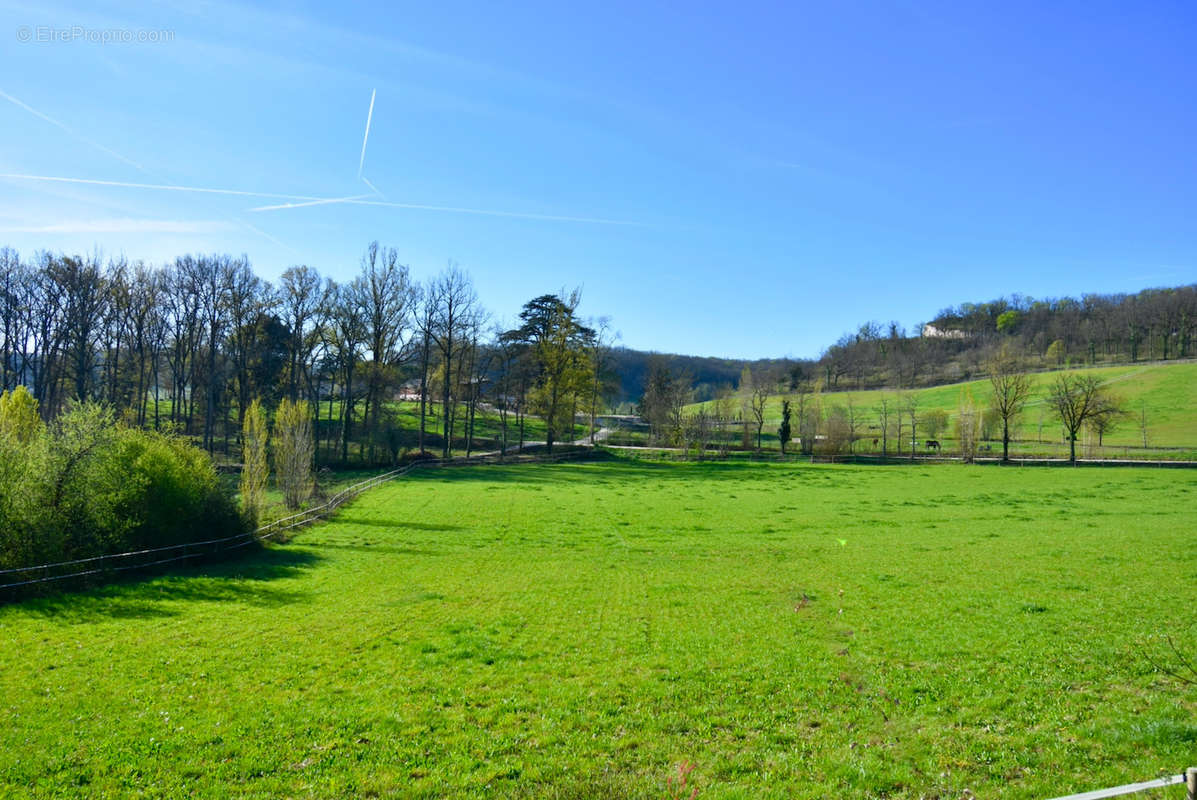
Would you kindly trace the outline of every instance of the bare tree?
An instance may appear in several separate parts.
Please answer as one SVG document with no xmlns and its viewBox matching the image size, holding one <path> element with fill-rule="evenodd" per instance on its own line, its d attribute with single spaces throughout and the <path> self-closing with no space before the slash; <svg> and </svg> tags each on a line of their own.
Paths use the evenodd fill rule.
<svg viewBox="0 0 1197 800">
<path fill-rule="evenodd" d="M 1030 397 L 1032 385 L 1029 376 L 1019 368 L 1017 361 L 1005 351 L 989 362 L 989 378 L 991 386 L 991 406 L 1000 418 L 1002 427 L 1002 461 L 1006 463 L 1009 459 L 1010 430 L 1014 422 L 1021 413 Z"/>
<path fill-rule="evenodd" d="M 653 440 L 658 443 L 675 444 L 685 437 L 682 410 L 690 396 L 689 383 L 685 376 L 675 375 L 663 359 L 655 358 L 650 360 L 648 376 L 645 381 L 645 390 L 639 406 L 639 413 L 650 425 Z"/>
<path fill-rule="evenodd" d="M 893 411 L 893 404 L 891 398 L 887 395 L 882 393 L 875 409 L 879 417 L 881 425 L 882 451 L 883 457 L 888 455 L 888 436 L 890 424 L 890 418 Z"/>
<path fill-rule="evenodd" d="M 466 405 L 466 458 L 470 456 L 473 450 L 476 418 L 478 404 L 483 396 L 493 352 L 483 340 L 483 329 L 488 322 L 486 314 L 481 311 L 474 315 L 466 332 L 466 346 L 463 359 L 460 360 L 462 377 L 460 384 L 463 388 Z"/>
<path fill-rule="evenodd" d="M 746 364 L 741 371 L 739 383 L 737 387 L 740 399 L 741 448 L 747 450 L 751 445 L 750 416 L 751 394 L 754 380 L 750 369 Z"/>
<path fill-rule="evenodd" d="M 125 257 L 109 260 L 104 276 L 104 292 L 101 327 L 103 364 L 102 363 L 104 400 L 114 408 L 127 408 L 131 405 L 127 390 L 127 381 L 122 382 L 122 358 L 130 349 L 128 339 L 132 297 L 128 264 Z"/>
<path fill-rule="evenodd" d="M 729 449 L 729 440 L 726 429 L 733 423 L 734 411 L 734 390 L 730 384 L 725 384 L 717 387 L 714 404 L 713 433 L 716 439 L 719 456 L 726 457 Z"/>
<path fill-rule="evenodd" d="M 27 346 L 27 336 L 20 311 L 26 284 L 29 279 L 29 273 L 16 251 L 8 247 L 0 248 L 0 336 L 2 340 L 0 344 L 0 390 L 10 390 L 20 384 L 19 359 L 23 356 Z"/>
<path fill-rule="evenodd" d="M 1062 373 L 1056 377 L 1048 395 L 1047 400 L 1066 431 L 1070 446 L 1070 461 L 1075 464 L 1077 434 L 1083 426 L 1103 417 L 1115 416 L 1121 413 L 1119 405 L 1104 389 L 1100 380 L 1096 376 Z"/>
<path fill-rule="evenodd" d="M 980 431 L 980 415 L 970 390 L 966 387 L 960 392 L 956 425 L 956 434 L 960 449 L 961 456 L 964 461 L 970 463 L 974 461 L 977 454 Z"/>
<path fill-rule="evenodd" d="M 590 370 L 589 405 L 590 429 L 590 444 L 594 446 L 597 430 L 596 422 L 599 404 L 614 378 L 610 370 L 610 360 L 613 344 L 619 337 L 618 333 L 611 333 L 610 318 L 605 316 L 597 319 L 590 325 L 594 333 L 588 347 Z"/>
<path fill-rule="evenodd" d="M 367 339 L 367 326 L 364 310 L 358 302 L 358 295 L 347 287 L 334 285 L 331 290 L 333 296 L 331 318 L 328 330 L 330 347 L 333 351 L 341 386 L 341 461 L 347 461 L 357 394 L 354 381 L 357 366 Z"/>
<path fill-rule="evenodd" d="M 751 410 L 756 427 L 756 449 L 760 452 L 762 444 L 762 434 L 768 401 L 772 392 L 771 379 L 768 375 L 759 375 L 754 377 L 750 395 Z"/>
<path fill-rule="evenodd" d="M 861 410 L 857 406 L 851 395 L 849 395 L 844 406 L 848 431 L 848 440 L 849 452 L 854 454 L 855 450 L 855 442 L 857 438 L 859 428 L 862 424 L 862 415 Z"/>
<path fill-rule="evenodd" d="M 1086 423 L 1086 427 L 1089 432 L 1097 437 L 1097 446 L 1102 448 L 1104 441 L 1104 436 L 1111 431 L 1126 414 L 1117 401 L 1113 401 L 1116 408 L 1109 413 L 1098 415 L 1092 418 Z"/>
<path fill-rule="evenodd" d="M 188 402 L 194 395 L 193 379 L 196 369 L 195 363 L 202 336 L 202 328 L 199 315 L 198 283 L 196 278 L 195 259 L 189 255 L 175 260 L 166 273 L 164 284 L 167 341 L 166 360 L 170 376 L 171 423 L 190 432 L 191 417 Z"/>
<path fill-rule="evenodd" d="M 422 456 L 425 452 L 426 424 L 430 402 L 429 389 L 430 370 L 432 365 L 433 349 L 434 323 L 437 318 L 439 299 L 436 281 L 422 288 L 420 308 L 417 318 L 417 323 L 420 340 L 419 351 L 419 395 L 420 399 L 418 440 L 417 449 Z"/>
<path fill-rule="evenodd" d="M 443 372 L 442 399 L 443 457 L 449 457 L 452 445 L 455 397 L 452 371 L 458 366 L 457 362 L 468 345 L 467 336 L 477 310 L 477 298 L 470 276 L 452 263 L 436 280 L 430 292 L 429 301 L 433 303 L 432 319 L 427 332 L 438 351 Z"/>
<path fill-rule="evenodd" d="M 261 317 L 271 309 L 275 302 L 275 296 L 268 286 L 254 274 L 247 263 L 243 261 L 232 263 L 229 274 L 226 300 L 229 331 L 227 353 L 233 368 L 233 378 L 236 388 L 238 411 L 238 430 L 245 430 L 245 416 L 251 401 L 251 397 L 258 396 L 271 387 L 256 386 L 251 373 L 251 364 L 261 330 Z"/>
<path fill-rule="evenodd" d="M 844 407 L 835 404 L 827 409 L 825 424 L 825 436 L 820 448 L 821 453 L 832 456 L 842 453 L 843 449 L 848 445 L 850 435 L 849 430 L 848 416 Z"/>
<path fill-rule="evenodd" d="M 50 277 L 61 289 L 63 315 L 62 321 L 73 380 L 73 396 L 83 401 L 91 397 L 98 344 L 107 304 L 107 287 L 104 273 L 100 265 L 100 257 L 98 253 L 85 259 L 71 256 L 52 260 Z"/>
<path fill-rule="evenodd" d="M 371 242 L 362 260 L 361 272 L 351 285 L 356 304 L 362 309 L 366 333 L 366 345 L 371 359 L 367 367 L 367 384 L 365 428 L 370 438 L 370 460 L 373 456 L 381 418 L 384 388 L 394 380 L 395 369 L 406 357 L 411 330 L 409 321 L 416 298 L 415 289 L 409 277 L 409 268 L 399 263 L 397 252 L 392 248 L 380 248 L 377 242 Z"/>
<path fill-rule="evenodd" d="M 796 389 L 795 398 L 795 414 L 798 426 L 800 452 L 804 455 L 813 455 L 822 414 L 819 392 L 812 391 L 808 383 L 800 383 Z"/>
<path fill-rule="evenodd" d="M 682 427 L 682 442 L 687 451 L 693 448 L 696 458 L 700 461 L 704 459 L 707 445 L 711 437 L 713 422 L 712 414 L 703 406 L 699 406 L 694 412 L 685 416 Z"/>
<path fill-rule="evenodd" d="M 248 269 L 246 259 L 235 260 L 227 256 L 198 257 L 194 263 L 200 318 L 205 338 L 205 368 L 204 378 L 206 382 L 203 437 L 203 447 L 213 453 L 217 402 L 217 393 L 220 383 L 217 372 L 220 353 L 220 344 L 224 337 L 229 321 L 227 311 L 235 273 L 243 266 Z"/>
<path fill-rule="evenodd" d="M 1140 411 L 1138 420 L 1142 443 L 1142 446 L 1145 450 L 1148 446 L 1148 421 L 1147 410 L 1145 401 L 1141 401 L 1140 406 Z"/>
<path fill-rule="evenodd" d="M 325 299 L 320 275 L 314 268 L 304 265 L 288 268 L 281 276 L 279 297 L 282 319 L 290 334 L 288 344 L 287 395 L 293 402 L 299 399 L 299 392 L 303 383 L 301 379 L 318 339 L 312 335 L 312 329 L 319 317 L 321 306 Z"/>
<path fill-rule="evenodd" d="M 135 360 L 134 381 L 131 397 L 135 405 L 135 419 L 137 424 L 143 426 L 147 424 L 147 406 L 149 381 L 153 375 L 156 391 L 157 360 L 161 350 L 161 309 L 159 299 L 161 283 L 156 272 L 139 263 L 134 267 L 129 283 L 128 342 Z"/>
<path fill-rule="evenodd" d="M 518 412 L 519 404 L 516 388 L 519 382 L 518 375 L 519 363 L 524 345 L 514 336 L 510 336 L 502 324 L 496 324 L 492 332 L 494 339 L 494 357 L 491 362 L 494 377 L 492 381 L 493 403 L 499 413 L 500 425 L 500 441 L 499 456 L 501 460 L 509 445 L 509 419 L 513 409 Z"/>
<path fill-rule="evenodd" d="M 918 410 L 920 403 L 920 399 L 917 393 L 913 392 L 908 392 L 903 394 L 900 400 L 900 408 L 908 415 L 910 426 L 910 435 L 911 439 L 910 460 L 913 461 L 917 451 L 917 436 Z"/>
</svg>

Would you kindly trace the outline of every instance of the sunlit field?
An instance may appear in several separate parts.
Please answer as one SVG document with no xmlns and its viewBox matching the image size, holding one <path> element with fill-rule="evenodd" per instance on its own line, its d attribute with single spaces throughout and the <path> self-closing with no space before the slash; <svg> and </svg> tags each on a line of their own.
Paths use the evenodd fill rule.
<svg viewBox="0 0 1197 800">
<path fill-rule="evenodd" d="M 1180 772 L 1197 754 L 1197 695 L 1153 669 L 1143 653 L 1165 659 L 1160 633 L 1191 643 L 1197 631 L 1196 471 L 1182 470 L 929 466 L 873 467 L 754 464 L 666 465 L 612 462 L 427 470 L 363 495 L 331 522 L 240 561 L 0 608 L 0 796 L 210 797 L 666 797 L 666 779 L 687 761 L 700 798 L 819 797 L 1046 797 Z"/>
<path fill-rule="evenodd" d="M 1104 382 L 1111 395 L 1118 399 L 1126 414 L 1119 417 L 1098 448 L 1096 439 L 1083 432 L 1085 442 L 1078 444 L 1078 457 L 1116 459 L 1121 458 L 1197 460 L 1197 363 L 1189 361 L 1078 369 L 1075 373 L 1095 376 Z M 1066 458 L 1069 450 L 1060 426 L 1045 398 L 1059 372 L 1031 373 L 1032 396 L 1012 429 L 1011 456 Z M 938 408 L 947 413 L 948 428 L 929 438 L 921 422 L 919 431 L 920 453 L 924 439 L 936 438 L 943 443 L 943 455 L 955 455 L 958 449 L 953 426 L 963 397 L 970 394 L 978 407 L 984 409 L 990 400 L 991 386 L 987 379 L 913 390 L 919 416 Z M 878 452 L 872 441 L 881 436 L 878 405 L 883 396 L 889 398 L 892 428 L 898 407 L 905 407 L 905 392 L 896 390 L 823 391 L 819 399 L 823 409 L 854 403 L 859 420 L 857 451 Z M 776 432 L 780 422 L 782 394 L 769 399 L 761 438 L 766 448 L 778 449 Z M 1001 455 L 1000 427 L 996 427 L 993 440 L 982 443 L 982 456 Z M 909 452 L 908 410 L 901 413 L 905 434 L 902 450 Z M 643 436 L 614 440 L 628 444 L 648 444 Z M 892 434 L 887 445 L 891 454 L 897 445 Z M 735 413 L 741 413 L 739 397 L 732 402 Z M 841 379 L 841 390 L 849 387 L 848 379 Z M 1147 434 L 1147 448 L 1143 447 L 1144 426 Z M 713 402 L 699 404 L 713 410 Z M 739 442 L 738 428 L 731 436 Z"/>
</svg>

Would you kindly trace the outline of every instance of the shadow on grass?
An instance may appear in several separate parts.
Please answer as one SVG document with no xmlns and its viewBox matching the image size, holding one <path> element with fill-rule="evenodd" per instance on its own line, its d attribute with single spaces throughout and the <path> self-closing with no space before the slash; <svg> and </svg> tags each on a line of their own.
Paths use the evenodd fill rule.
<svg viewBox="0 0 1197 800">
<path fill-rule="evenodd" d="M 605 773 L 594 775 L 582 776 L 557 783 L 534 783 L 508 787 L 502 782 L 497 782 L 494 788 L 497 796 L 514 800 L 526 800 L 533 797 L 542 800 L 590 800 L 594 798 L 604 798 L 608 800 L 653 800 L 657 798 L 675 796 L 688 799 L 691 795 L 683 793 L 671 795 L 660 789 L 654 791 L 634 776 Z"/>
<path fill-rule="evenodd" d="M 400 520 L 369 516 L 355 515 L 351 513 L 343 512 L 336 517 L 336 523 L 363 527 L 436 532 L 458 531 L 465 530 L 464 526 L 444 524 L 425 523 L 406 520 Z"/>
<path fill-rule="evenodd" d="M 301 601 L 307 596 L 305 592 L 271 586 L 272 581 L 295 576 L 323 559 L 320 555 L 305 549 L 263 548 L 247 553 L 244 557 L 180 568 L 149 576 L 131 577 L 96 588 L 31 598 L 0 607 L 0 620 L 7 614 L 23 614 L 41 616 L 70 623 L 83 623 L 116 618 L 159 618 L 175 616 L 185 612 L 187 602 L 222 602 L 264 607 L 279 607 Z"/>
<path fill-rule="evenodd" d="M 335 542 L 326 540 L 311 544 L 312 546 L 321 549 L 343 550 L 375 554 L 400 555 L 442 555 L 441 551 L 432 549 L 380 543 L 358 542 Z"/>
<path fill-rule="evenodd" d="M 485 464 L 445 467 L 421 470 L 412 473 L 408 479 L 460 482 L 471 481 L 522 484 L 560 484 L 584 482 L 595 484 L 615 484 L 633 481 L 673 479 L 686 481 L 727 479 L 742 480 L 754 470 L 759 474 L 761 468 L 768 468 L 771 464 L 754 462 L 669 462 L 640 461 L 614 456 L 581 461 L 541 464 L 535 463 L 513 464 Z"/>
</svg>

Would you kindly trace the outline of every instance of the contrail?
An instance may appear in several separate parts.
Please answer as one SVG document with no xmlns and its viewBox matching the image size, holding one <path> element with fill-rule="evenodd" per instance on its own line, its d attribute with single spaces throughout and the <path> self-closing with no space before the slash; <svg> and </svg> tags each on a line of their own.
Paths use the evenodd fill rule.
<svg viewBox="0 0 1197 800">
<path fill-rule="evenodd" d="M 41 119 L 61 129 L 74 138 L 123 162 L 142 172 L 146 171 L 141 165 L 122 155 L 94 141 L 83 136 L 61 122 L 35 109 L 0 89 L 0 97 L 14 104 Z"/>
<path fill-rule="evenodd" d="M 584 223 L 627 226 L 643 226 L 640 222 L 599 218 L 538 214 L 532 213 L 429 205 L 371 200 L 344 200 L 346 204 L 385 207 L 444 212 L 550 221 Z"/>
<path fill-rule="evenodd" d="M 0 89 L 0 96 L 37 117 L 59 128 L 74 138 L 134 168 L 144 174 L 154 177 L 159 177 L 140 164 L 107 147 L 79 134 L 61 122 L 35 109 Z M 130 188 L 150 188 L 220 194 L 238 194 L 230 190 L 205 189 L 192 187 L 166 186 L 112 182 L 44 176 L 14 175 L 6 175 L 10 178 L 77 183 L 88 183 L 94 185 L 126 186 Z M 295 250 L 271 235 L 251 225 L 243 220 L 229 217 L 229 219 L 255 232 L 287 250 L 298 255 Z M 282 198 L 278 195 L 266 195 L 255 193 L 238 193 L 244 195 Z"/>
<path fill-rule="evenodd" d="M 321 199 L 304 202 L 262 206 L 248 209 L 251 212 L 258 212 L 335 204 L 359 200 L 372 196 L 368 194 L 349 196 L 350 197 Z"/>
<path fill-rule="evenodd" d="M 364 164 L 364 160 L 372 116 L 376 93 L 376 88 L 372 92 L 367 121 L 359 162 L 359 170 L 358 177 L 361 178 Z"/>
<path fill-rule="evenodd" d="M 0 174 L 0 179 L 6 179 L 69 183 L 143 189 L 255 197 L 293 201 L 318 201 L 325 202 L 338 199 L 239 190 L 158 184 L 139 183 L 66 177 L 19 174 Z"/>
<path fill-rule="evenodd" d="M 385 199 L 385 197 L 369 180 L 362 176 L 361 179 L 365 184 L 371 188 L 376 195 L 380 198 Z"/>
<path fill-rule="evenodd" d="M 58 221 L 46 224 L 28 224 L 9 226 L 0 226 L 0 233 L 64 233 L 68 234 L 87 233 L 95 234 L 116 233 L 161 233 L 204 234 L 235 229 L 235 226 L 227 222 L 208 220 L 167 220 L 127 218 Z"/>
<path fill-rule="evenodd" d="M 302 256 L 299 252 L 284 243 L 268 233 L 239 218 L 232 218 L 246 228 L 260 235 L 286 250 L 297 256 Z"/>
<path fill-rule="evenodd" d="M 339 203 L 358 205 L 526 219 L 547 221 L 629 226 L 643 226 L 638 222 L 600 218 L 539 214 L 532 213 L 394 202 L 363 199 L 366 195 L 355 198 L 334 198 L 259 192 L 229 189 L 126 182 L 54 176 L 44 176 L 21 174 L 0 174 L 0 179 L 43 181 L 142 189 L 265 198 L 290 201 L 281 205 L 260 207 L 254 211 L 278 210 L 303 206 Z"/>
</svg>

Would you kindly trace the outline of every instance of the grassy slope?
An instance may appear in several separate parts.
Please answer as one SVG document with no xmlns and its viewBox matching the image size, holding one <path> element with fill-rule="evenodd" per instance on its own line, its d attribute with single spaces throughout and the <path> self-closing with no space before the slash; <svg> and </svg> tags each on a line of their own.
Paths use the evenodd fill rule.
<svg viewBox="0 0 1197 800">
<path fill-rule="evenodd" d="M 501 439 L 502 429 L 500 414 L 497 410 L 480 405 L 476 412 L 474 451 L 495 447 Z M 395 401 L 387 404 L 394 411 L 396 424 L 405 434 L 402 448 L 414 450 L 418 442 L 419 418 L 419 402 Z M 439 415 L 440 403 L 429 405 L 426 419 L 427 449 L 439 454 L 442 421 Z M 464 405 L 458 409 L 455 427 L 453 454 L 464 454 L 467 414 Z M 525 418 L 525 442 L 543 441 L 546 436 L 546 426 L 541 418 L 530 415 Z M 350 460 L 357 457 L 360 447 L 365 403 L 360 401 L 355 407 L 354 438 L 350 445 Z M 217 461 L 238 461 L 237 443 L 231 439 L 232 457 L 226 459 L 223 450 L 225 440 L 222 433 L 216 440 L 215 457 Z M 513 448 L 519 441 L 519 429 L 514 412 L 508 415 L 508 445 Z M 570 441 L 586 436 L 590 430 L 584 425 L 575 425 L 573 431 L 563 435 Z M 330 458 L 327 428 L 322 427 L 320 458 Z M 160 418 L 164 425 L 169 422 L 170 401 L 165 400 L 160 403 Z M 319 410 L 321 426 L 327 426 L 328 403 L 322 403 Z M 152 427 L 154 419 L 152 406 L 147 418 L 148 425 Z M 334 403 L 334 417 L 340 414 L 340 401 Z M 340 452 L 340 440 L 336 439 L 336 453 Z M 235 421 L 236 413 L 234 408 L 229 419 Z M 196 433 L 193 437 L 198 443 L 199 437 Z"/>
<path fill-rule="evenodd" d="M 365 495 L 333 521 L 243 562 L 0 609 L 0 795 L 219 797 L 509 795 L 576 797 L 661 797 L 672 765 L 692 759 L 701 797 L 960 797 L 966 787 L 982 797 L 1045 797 L 1178 771 L 1192 762 L 1197 739 L 1197 702 L 1191 692 L 1151 673 L 1131 648 L 1160 630 L 1194 641 L 1192 508 L 1197 484 L 1191 470 L 1010 469 L 951 466 L 880 468 L 774 465 L 641 465 L 617 463 L 429 471 Z"/>
<path fill-rule="evenodd" d="M 501 439 L 501 419 L 498 411 L 480 406 L 475 415 L 475 438 L 497 440 Z M 419 423 L 419 402 L 398 401 L 390 405 L 397 411 L 397 418 L 401 427 L 409 431 L 418 431 Z M 546 426 L 540 417 L 528 416 L 525 420 L 525 441 L 543 441 L 546 436 Z M 455 442 L 464 453 L 464 435 L 468 418 L 464 407 L 457 411 Z M 510 447 L 519 443 L 519 429 L 514 412 L 508 414 L 508 439 Z M 426 430 L 434 434 L 439 432 L 442 422 L 439 416 L 430 416 L 426 421 Z M 574 432 L 565 436 L 570 440 L 584 436 L 588 429 L 579 425 L 575 425 Z M 433 411 L 439 411 L 439 403 Z"/>
<path fill-rule="evenodd" d="M 1107 446 L 1141 445 L 1138 415 L 1142 404 L 1146 404 L 1150 446 L 1197 447 L 1197 363 L 1157 363 L 1144 365 L 1097 368 L 1077 371 L 1100 376 L 1125 403 L 1132 415 L 1104 438 Z M 959 405 L 961 392 L 967 389 L 979 405 L 987 405 L 991 392 L 988 379 L 916 390 L 922 412 L 941 407 L 954 419 Z M 879 423 L 875 407 L 883 394 L 896 400 L 900 393 L 893 391 L 867 390 L 823 393 L 823 404 L 846 404 L 850 398 L 864 413 L 867 425 Z M 1055 379 L 1056 373 L 1037 373 L 1032 375 L 1035 388 L 1031 402 L 1023 415 L 1017 438 L 1032 440 L 1038 437 L 1038 423 L 1044 395 Z M 780 422 L 781 397 L 771 398 L 767 412 L 766 432 L 772 432 Z M 1045 411 L 1044 440 L 1054 438 L 1056 426 L 1050 411 Z"/>
</svg>

